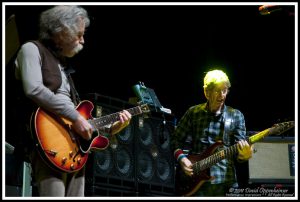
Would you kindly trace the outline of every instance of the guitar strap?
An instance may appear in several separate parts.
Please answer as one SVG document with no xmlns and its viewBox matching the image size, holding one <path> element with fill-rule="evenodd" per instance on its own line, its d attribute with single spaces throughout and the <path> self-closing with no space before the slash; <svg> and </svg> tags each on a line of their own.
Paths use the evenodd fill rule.
<svg viewBox="0 0 300 202">
<path fill-rule="evenodd" d="M 223 141 L 224 145 L 229 146 L 232 144 L 233 144 L 234 139 L 230 136 L 234 135 L 232 134 L 232 130 L 234 125 L 233 124 L 233 119 L 234 109 L 228 106 L 226 106 L 226 110 L 224 114 L 224 126 L 223 137 Z"/>
<path fill-rule="evenodd" d="M 71 95 L 72 100 L 76 107 L 80 102 L 80 98 L 78 93 L 75 87 L 73 80 L 71 76 L 71 73 L 74 73 L 75 71 L 72 67 L 68 67 L 65 71 L 66 74 L 70 85 Z"/>
</svg>

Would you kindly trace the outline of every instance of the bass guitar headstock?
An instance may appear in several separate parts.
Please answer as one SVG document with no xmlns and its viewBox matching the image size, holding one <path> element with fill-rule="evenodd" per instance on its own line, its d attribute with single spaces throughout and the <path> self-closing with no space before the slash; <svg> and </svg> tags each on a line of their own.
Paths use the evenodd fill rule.
<svg viewBox="0 0 300 202">
<path fill-rule="evenodd" d="M 287 121 L 289 122 L 284 122 L 276 124 L 273 125 L 269 130 L 269 132 L 270 134 L 279 135 L 294 127 L 294 121 Z"/>
</svg>

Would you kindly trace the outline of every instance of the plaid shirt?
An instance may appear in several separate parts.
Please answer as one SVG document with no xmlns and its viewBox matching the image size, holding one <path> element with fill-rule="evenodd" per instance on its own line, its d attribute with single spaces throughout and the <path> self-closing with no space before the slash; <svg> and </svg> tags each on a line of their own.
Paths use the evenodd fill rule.
<svg viewBox="0 0 300 202">
<path fill-rule="evenodd" d="M 224 145 L 217 149 L 223 149 L 234 144 L 241 139 L 246 139 L 246 131 L 244 117 L 240 111 L 224 105 L 223 109 L 220 115 L 215 115 L 207 110 L 207 103 L 203 103 L 189 108 L 179 122 L 174 133 L 172 140 L 172 145 L 175 151 L 182 150 L 186 147 L 187 139 L 190 139 L 189 153 L 200 154 L 206 150 L 210 146 L 217 142 L 215 141 L 221 140 Z M 213 184 L 226 183 L 236 183 L 236 178 L 233 159 L 229 158 L 230 159 L 224 159 L 210 167 L 210 175 L 216 178 L 210 182 Z"/>
</svg>

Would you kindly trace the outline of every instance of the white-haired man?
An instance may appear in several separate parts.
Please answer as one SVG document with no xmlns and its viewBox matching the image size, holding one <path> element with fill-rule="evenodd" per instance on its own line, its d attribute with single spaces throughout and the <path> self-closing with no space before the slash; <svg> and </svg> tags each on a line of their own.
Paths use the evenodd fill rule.
<svg viewBox="0 0 300 202">
<path fill-rule="evenodd" d="M 238 187 L 235 168 L 235 161 L 240 162 L 248 160 L 252 155 L 252 148 L 246 140 L 246 128 L 243 114 L 238 110 L 225 105 L 225 101 L 231 85 L 227 75 L 222 70 L 213 70 L 206 73 L 204 80 L 204 92 L 207 102 L 194 106 L 190 107 L 180 120 L 172 137 L 172 145 L 174 149 L 175 158 L 178 162 L 182 172 L 176 172 L 181 176 L 177 176 L 177 187 L 181 195 L 192 196 L 226 196 L 230 188 L 234 188 Z M 212 156 L 216 151 L 228 148 L 235 144 L 239 145 L 233 158 L 225 158 L 229 152 L 235 153 L 233 150 L 226 153 L 219 152 L 218 156 Z M 189 157 L 184 151 L 185 145 L 188 135 L 190 138 Z M 198 164 L 192 164 L 201 160 L 205 160 Z M 191 159 L 192 153 L 196 159 Z M 221 142 L 224 144 L 219 144 Z"/>
</svg>

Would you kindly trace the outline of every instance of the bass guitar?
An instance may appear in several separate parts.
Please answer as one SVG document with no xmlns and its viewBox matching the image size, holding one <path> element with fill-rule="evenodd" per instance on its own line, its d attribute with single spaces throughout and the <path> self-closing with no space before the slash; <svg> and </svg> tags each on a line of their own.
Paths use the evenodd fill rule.
<svg viewBox="0 0 300 202">
<path fill-rule="evenodd" d="M 193 166 L 193 176 L 189 176 L 184 173 L 180 166 L 177 167 L 175 175 L 176 183 L 175 187 L 178 193 L 183 196 L 191 196 L 200 189 L 204 182 L 214 179 L 214 177 L 209 175 L 209 168 L 215 164 L 226 158 L 229 158 L 238 153 L 238 143 L 223 150 L 218 151 L 216 150 L 224 144 L 220 141 L 212 145 L 200 155 L 188 155 L 187 158 L 192 162 Z M 290 122 L 285 122 L 277 124 L 270 128 L 264 130 L 248 138 L 248 143 L 252 144 L 271 134 L 276 134 L 278 135 L 294 127 L 294 121 L 288 121 Z"/>
<path fill-rule="evenodd" d="M 40 155 L 45 162 L 51 167 L 57 170 L 70 173 L 80 170 L 84 166 L 87 161 L 89 152 L 93 149 L 98 150 L 103 150 L 107 148 L 109 144 L 109 139 L 106 137 L 100 134 L 104 127 L 119 120 L 119 112 L 97 118 L 93 118 L 91 113 L 94 107 L 92 102 L 86 100 L 79 103 L 76 109 L 93 127 L 94 131 L 90 140 L 86 140 L 72 130 L 72 123 L 65 119 L 47 111 L 42 108 L 38 108 L 31 118 L 31 130 L 35 145 L 38 149 Z M 126 110 L 133 116 L 144 113 L 148 113 L 150 111 L 147 105 L 144 104 L 139 106 L 134 107 Z"/>
</svg>

